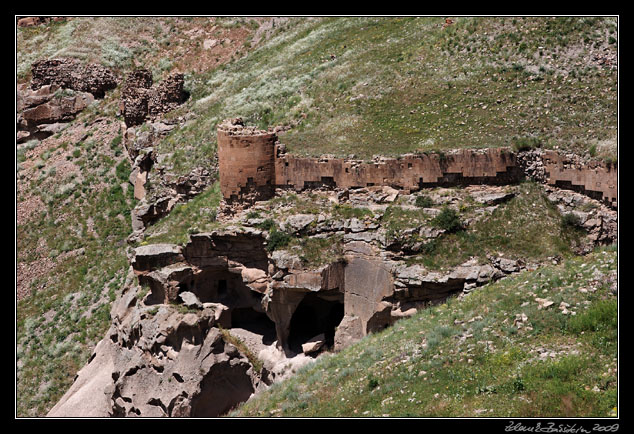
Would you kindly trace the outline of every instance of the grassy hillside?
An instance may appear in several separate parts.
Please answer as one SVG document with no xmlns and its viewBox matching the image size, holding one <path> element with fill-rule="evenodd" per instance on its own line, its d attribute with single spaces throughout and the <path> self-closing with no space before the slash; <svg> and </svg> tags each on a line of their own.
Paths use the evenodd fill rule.
<svg viewBox="0 0 634 434">
<path fill-rule="evenodd" d="M 216 148 L 216 125 L 224 118 L 242 116 L 247 123 L 265 127 L 284 124 L 293 128 L 279 136 L 292 152 L 314 155 L 328 153 L 361 157 L 441 148 L 504 146 L 528 142 L 548 147 L 559 147 L 616 159 L 617 76 L 615 66 L 617 46 L 616 18 L 458 18 L 445 29 L 441 17 L 401 18 L 320 18 L 80 17 L 40 26 L 16 29 L 16 82 L 29 82 L 31 63 L 39 59 L 70 56 L 86 62 L 98 62 L 112 69 L 121 81 L 134 67 L 151 69 L 155 83 L 173 72 L 183 72 L 190 99 L 165 117 L 184 120 L 154 147 L 171 174 L 186 174 L 196 165 L 212 166 Z M 110 304 L 127 275 L 126 239 L 131 232 L 130 213 L 136 204 L 128 181 L 130 166 L 121 141 L 120 86 L 85 110 L 61 132 L 41 141 L 34 140 L 16 148 L 16 260 L 17 264 L 16 341 L 17 416 L 43 416 L 62 395 L 108 328 Z M 189 203 L 178 205 L 169 217 L 148 230 L 149 242 L 184 241 L 189 233 L 214 227 L 219 195 L 217 183 Z M 474 240 L 453 235 L 435 247 L 435 262 L 425 265 L 439 267 L 473 251 L 474 245 L 497 249 L 496 238 Z M 537 228 L 516 218 L 507 226 L 493 224 L 499 237 L 521 228 L 526 242 Z M 538 256 L 561 250 L 552 231 L 544 234 L 534 253 Z M 544 202 L 536 209 L 553 229 L 556 222 Z M 525 247 L 512 243 L 503 248 L 515 253 Z M 410 217 L 395 216 L 396 227 Z M 515 201 L 518 211 L 530 203 Z"/>
<path fill-rule="evenodd" d="M 196 114 L 195 118 L 165 141 L 165 151 L 174 151 L 174 164 L 186 165 L 196 154 L 196 144 L 202 141 L 215 145 L 215 125 L 224 118 L 240 115 L 248 122 L 264 127 L 280 124 L 296 126 L 280 138 L 293 152 L 316 155 L 326 153 L 364 157 L 443 148 L 507 146 L 527 139 L 548 147 L 558 147 L 614 156 L 616 152 L 616 70 L 605 59 L 616 60 L 616 21 L 611 18 L 457 18 L 454 24 L 443 29 L 441 18 L 366 18 L 330 18 L 290 20 L 277 35 L 242 58 L 219 69 L 191 76 L 192 102 L 181 111 Z"/>
<path fill-rule="evenodd" d="M 122 142 L 123 131 L 118 113 L 120 88 L 116 88 L 85 110 L 62 131 L 43 140 L 33 140 L 16 148 L 16 196 L 17 214 L 16 229 L 17 291 L 16 314 L 16 412 L 18 416 L 44 416 L 70 386 L 76 373 L 87 361 L 95 345 L 103 336 L 110 324 L 110 305 L 125 282 L 128 266 L 126 237 L 132 232 L 130 214 L 136 203 L 129 180 L 131 166 Z M 70 56 L 89 62 L 99 62 L 112 69 L 121 80 L 133 68 L 142 66 L 151 69 L 156 82 L 168 73 L 179 70 L 192 72 L 213 68 L 238 56 L 258 28 L 257 21 L 245 18 L 167 18 L 99 18 L 79 18 L 16 30 L 16 78 L 19 83 L 29 81 L 31 63 L 38 59 Z M 205 38 L 217 38 L 221 42 L 211 50 L 204 48 Z M 200 57 L 203 52 L 210 57 L 201 62 Z"/>
<path fill-rule="evenodd" d="M 323 356 L 300 370 L 296 376 L 277 384 L 232 412 L 231 416 L 262 417 L 518 417 L 608 417 L 617 415 L 617 298 L 613 290 L 616 286 L 617 259 L 616 248 L 599 249 L 587 257 L 570 259 L 561 264 L 519 274 L 480 288 L 463 299 L 449 299 L 447 303 L 424 310 L 409 319 L 399 321 L 393 327 L 367 337 L 337 354 Z M 545 306 L 541 299 L 551 301 L 553 305 Z"/>
<path fill-rule="evenodd" d="M 64 131 L 42 142 L 30 143 L 18 157 L 17 179 L 17 287 L 18 293 L 16 333 L 17 407 L 19 415 L 43 415 L 68 388 L 77 370 L 83 366 L 95 345 L 103 336 L 110 323 L 110 304 L 127 275 L 126 238 L 131 232 L 130 212 L 134 205 L 132 188 L 128 183 L 130 167 L 121 145 L 119 121 L 101 116 L 108 100 L 99 102 Z"/>
</svg>

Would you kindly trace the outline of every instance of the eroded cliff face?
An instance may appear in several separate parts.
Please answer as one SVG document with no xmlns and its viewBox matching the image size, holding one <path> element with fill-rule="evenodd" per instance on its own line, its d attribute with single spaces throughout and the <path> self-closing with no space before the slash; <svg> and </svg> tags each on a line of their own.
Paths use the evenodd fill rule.
<svg viewBox="0 0 634 434">
<path fill-rule="evenodd" d="M 184 245 L 152 244 L 129 250 L 130 273 L 111 310 L 112 326 L 72 386 L 48 416 L 220 416 L 325 352 L 338 351 L 423 309 L 453 296 L 464 297 L 478 287 L 525 269 L 538 267 L 539 263 L 528 263 L 523 258 L 488 255 L 485 260 L 473 257 L 458 265 L 439 271 L 409 260 L 451 229 L 431 225 L 428 219 L 441 213 L 436 205 L 457 210 L 463 202 L 474 204 L 462 224 L 467 227 L 493 214 L 496 209 L 523 192 L 517 182 L 526 176 L 541 183 L 542 195 L 583 232 L 574 248 L 579 253 L 589 252 L 595 245 L 613 243 L 617 237 L 616 200 L 611 200 L 612 184 L 600 182 L 602 167 L 595 168 L 537 150 L 517 155 L 501 152 L 462 152 L 441 163 L 436 157 L 412 156 L 411 167 L 438 175 L 427 181 L 435 186 L 458 183 L 460 191 L 441 188 L 431 208 L 423 208 L 412 227 L 394 227 L 394 219 L 420 208 L 410 190 L 426 188 L 424 176 L 406 189 L 383 185 L 338 187 L 359 174 L 383 176 L 408 164 L 405 158 L 355 166 L 352 177 L 333 177 L 334 185 L 316 185 L 314 170 L 329 170 L 352 162 L 305 160 L 309 170 L 295 175 L 297 180 L 276 190 L 272 171 L 262 170 L 258 161 L 236 174 L 242 183 L 237 194 L 230 193 L 225 208 L 238 201 L 231 212 L 222 215 L 221 230 L 192 234 Z M 249 202 L 241 204 L 239 196 L 267 205 L 276 201 L 259 202 L 264 186 L 268 196 L 306 195 L 305 204 L 315 200 L 310 190 L 320 186 L 326 202 L 337 206 L 303 214 L 284 204 L 282 213 L 273 205 L 251 207 L 265 216 L 249 217 Z M 236 145 L 247 157 L 255 139 L 263 139 L 273 150 L 275 134 L 255 130 L 246 135 L 243 126 L 234 122 L 224 132 L 224 158 L 220 158 L 221 184 Z M 294 248 L 271 247 L 277 229 L 292 236 L 328 242 L 339 247 L 332 256 L 313 263 Z M 143 184 L 152 165 L 151 152 L 129 147 L 137 168 L 129 181 Z M 484 164 L 493 158 L 500 163 L 490 170 Z M 342 207 L 361 212 L 342 215 Z M 580 173 L 594 174 L 586 181 Z"/>
<path fill-rule="evenodd" d="M 287 232 L 318 239 L 340 239 L 343 245 L 339 256 L 312 266 L 293 248 L 270 250 L 271 232 L 262 228 L 262 218 L 254 218 L 242 213 L 225 222 L 224 228 L 213 232 L 193 234 L 185 245 L 162 244 L 146 245 L 130 250 L 130 273 L 112 308 L 112 326 L 63 399 L 50 411 L 49 416 L 219 416 L 325 352 L 339 351 L 367 335 L 380 330 L 430 304 L 440 303 L 452 296 L 465 297 L 477 287 L 539 264 L 501 256 L 491 256 L 484 262 L 472 259 L 444 271 L 431 271 L 421 264 L 408 263 L 407 258 L 416 248 L 388 236 L 385 220 L 350 217 L 335 221 L 321 215 L 293 214 L 278 223 Z M 562 214 L 574 213 L 587 236 L 581 250 L 616 240 L 616 212 L 594 200 L 578 193 L 547 187 L 545 193 Z M 375 210 L 380 215 L 388 206 L 408 209 L 410 199 L 397 200 L 399 194 L 388 187 L 373 187 L 332 193 L 331 199 Z M 475 186 L 462 191 L 481 206 L 465 224 L 473 224 L 519 194 L 516 188 Z M 419 238 L 435 239 L 444 231 L 423 226 L 415 228 Z"/>
</svg>

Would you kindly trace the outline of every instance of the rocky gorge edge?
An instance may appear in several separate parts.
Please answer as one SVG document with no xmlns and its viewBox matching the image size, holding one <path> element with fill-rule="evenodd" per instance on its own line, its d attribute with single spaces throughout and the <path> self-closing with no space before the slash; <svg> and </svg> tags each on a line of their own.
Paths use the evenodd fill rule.
<svg viewBox="0 0 634 434">
<path fill-rule="evenodd" d="M 409 265 L 385 243 L 385 230 L 380 223 L 351 218 L 333 222 L 313 215 L 293 214 L 280 223 L 287 231 L 314 237 L 341 235 L 344 247 L 342 259 L 314 268 L 306 267 L 293 250 L 266 250 L 268 231 L 258 228 L 258 221 L 243 213 L 235 218 L 234 225 L 209 233 L 192 234 L 185 245 L 146 245 L 131 250 L 128 280 L 112 306 L 112 325 L 106 336 L 97 346 L 89 362 L 78 374 L 71 388 L 50 412 L 49 416 L 177 416 L 214 417 L 225 413 L 236 405 L 287 376 L 323 352 L 340 350 L 368 334 L 382 329 L 430 304 L 441 302 L 450 296 L 465 296 L 478 287 L 522 270 L 538 268 L 539 264 L 527 264 L 523 260 L 493 256 L 484 264 L 471 260 L 445 272 L 430 272 L 420 265 Z M 581 194 L 546 186 L 545 193 L 562 214 L 573 214 L 589 236 L 585 248 L 615 242 L 617 232 L 615 211 Z M 380 207 L 395 201 L 397 196 L 386 187 L 332 194 L 355 205 Z M 480 187 L 470 193 L 485 206 L 483 216 L 514 195 L 495 187 Z M 441 234 L 421 227 L 419 231 L 432 238 Z"/>
</svg>

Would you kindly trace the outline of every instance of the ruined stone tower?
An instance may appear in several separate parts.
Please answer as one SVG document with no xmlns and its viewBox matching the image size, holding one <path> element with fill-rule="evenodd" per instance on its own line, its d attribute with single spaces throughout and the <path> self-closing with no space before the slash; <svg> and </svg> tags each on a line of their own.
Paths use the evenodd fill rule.
<svg viewBox="0 0 634 434">
<path fill-rule="evenodd" d="M 227 202 L 238 200 L 242 201 L 265 200 L 274 196 L 275 169 L 275 144 L 278 138 L 274 132 L 259 130 L 253 127 L 245 127 L 241 118 L 223 121 L 218 127 L 217 135 L 220 181 L 221 193 Z"/>
</svg>

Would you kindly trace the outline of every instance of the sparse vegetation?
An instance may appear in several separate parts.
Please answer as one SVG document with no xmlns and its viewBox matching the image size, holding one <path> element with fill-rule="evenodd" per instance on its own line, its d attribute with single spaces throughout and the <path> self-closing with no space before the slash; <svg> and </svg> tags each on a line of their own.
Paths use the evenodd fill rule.
<svg viewBox="0 0 634 434">
<path fill-rule="evenodd" d="M 291 241 L 291 235 L 284 231 L 279 230 L 274 226 L 270 231 L 269 236 L 267 240 L 267 247 L 266 247 L 268 251 L 273 251 L 279 249 L 288 245 Z"/>
<path fill-rule="evenodd" d="M 435 217 L 431 221 L 432 225 L 444 230 L 448 233 L 456 232 L 463 229 L 463 225 L 458 214 L 455 210 L 448 207 L 443 207 L 442 211 Z"/>
<path fill-rule="evenodd" d="M 441 17 L 345 17 L 291 18 L 261 34 L 260 18 L 223 17 L 77 17 L 44 25 L 16 29 L 16 80 L 27 84 L 32 63 L 41 58 L 68 57 L 108 65 L 119 78 L 138 66 L 152 70 L 156 82 L 175 70 L 184 72 L 189 101 L 164 117 L 177 126 L 152 145 L 166 174 L 175 177 L 189 173 L 193 167 L 216 168 L 216 125 L 225 118 L 240 116 L 257 127 L 292 126 L 279 137 L 291 152 L 302 155 L 332 154 L 369 160 L 373 156 L 433 151 L 442 159 L 450 148 L 510 146 L 518 151 L 542 147 L 569 150 L 617 164 L 617 17 L 459 17 L 445 29 Z M 368 225 L 379 222 L 386 230 L 386 243 L 418 244 L 406 260 L 437 271 L 492 254 L 538 261 L 555 256 L 564 258 L 562 265 L 526 272 L 478 289 L 462 301 L 450 299 L 334 355 L 325 355 L 232 414 L 254 416 L 392 416 L 601 417 L 617 415 L 617 299 L 609 284 L 616 273 L 616 247 L 599 249 L 587 257 L 573 257 L 571 248 L 584 231 L 576 214 L 561 215 L 534 183 L 517 185 L 517 196 L 482 218 L 473 219 L 484 206 L 462 199 L 458 206 L 430 189 L 406 204 L 396 202 L 380 209 L 330 203 L 329 198 L 285 193 L 247 213 L 246 219 L 265 219 L 256 226 L 268 232 L 267 250 L 292 249 L 307 268 L 343 259 L 343 236 L 314 238 L 281 232 L 277 223 L 290 214 L 307 214 L 338 223 L 355 218 Z M 17 192 L 16 253 L 20 299 L 16 307 L 16 412 L 19 417 L 45 415 L 66 390 L 110 325 L 110 305 L 126 282 L 131 210 L 136 206 L 119 113 L 120 86 L 90 106 L 63 130 L 46 139 L 17 145 Z M 146 229 L 144 243 L 186 243 L 191 234 L 222 228 L 216 214 L 221 195 L 217 182 Z M 263 363 L 227 330 L 222 330 L 224 341 L 233 344 L 261 371 Z M 538 309 L 535 296 L 553 299 L 551 309 Z M 439 227 L 445 233 L 429 240 L 420 231 Z M 515 320 L 520 313 L 528 315 L 527 327 L 518 327 Z M 70 96 L 74 92 L 60 89 L 55 98 Z M 220 41 L 210 49 L 204 42 L 210 38 Z M 560 302 L 576 313 L 564 315 Z M 150 289 L 145 287 L 136 295 L 141 300 Z"/>
<path fill-rule="evenodd" d="M 474 417 L 512 417 L 519 414 L 534 417 L 604 417 L 616 415 L 617 398 L 616 375 L 617 362 L 615 348 L 617 341 L 616 298 L 602 281 L 596 281 L 592 274 L 616 277 L 616 252 L 610 248 L 598 250 L 589 257 L 571 259 L 560 265 L 523 273 L 483 287 L 463 300 L 451 299 L 445 304 L 426 309 L 384 331 L 370 335 L 339 353 L 321 357 L 290 378 L 244 404 L 229 416 L 328 417 Z M 556 303 L 548 309 L 540 309 L 534 298 L 542 296 L 551 299 Z M 528 317 L 526 327 L 514 325 L 513 321 L 520 312 Z M 557 307 L 564 300 L 577 315 L 563 313 Z M 314 378 L 319 378 L 319 388 L 313 386 Z M 302 395 L 302 406 L 296 400 Z"/>
<path fill-rule="evenodd" d="M 263 366 L 263 362 L 254 354 L 251 351 L 245 343 L 239 338 L 231 334 L 231 331 L 219 326 L 219 329 L 225 342 L 234 346 L 244 355 L 245 355 L 254 368 L 257 373 L 262 372 Z"/>
<path fill-rule="evenodd" d="M 416 197 L 415 201 L 415 205 L 418 207 L 423 208 L 427 208 L 431 207 L 435 204 L 434 203 L 432 199 L 425 195 L 420 195 Z"/>
</svg>

